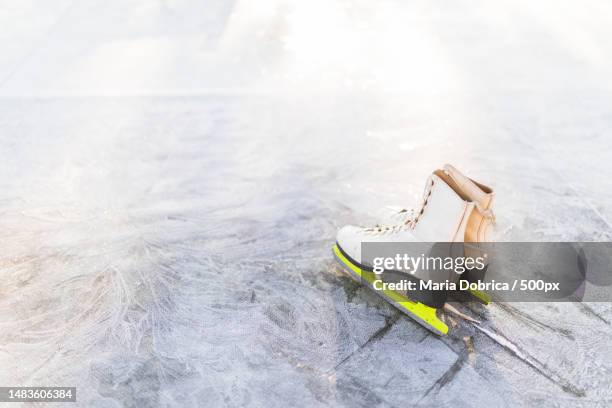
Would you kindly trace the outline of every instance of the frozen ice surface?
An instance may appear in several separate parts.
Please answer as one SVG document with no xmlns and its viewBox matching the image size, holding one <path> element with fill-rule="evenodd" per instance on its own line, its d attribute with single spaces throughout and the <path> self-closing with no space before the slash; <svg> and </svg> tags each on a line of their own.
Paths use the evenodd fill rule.
<svg viewBox="0 0 612 408">
<path fill-rule="evenodd" d="M 87 1 L 5 2 L 0 7 L 0 317 L 0 385 L 77 385 L 79 405 L 99 407 L 193 406 L 264 407 L 311 406 L 604 406 L 612 404 L 612 307 L 608 304 L 511 304 L 457 308 L 484 321 L 479 327 L 457 320 L 452 337 L 437 338 L 343 275 L 329 252 L 339 225 L 370 222 L 381 205 L 416 203 L 428 172 L 447 161 L 495 188 L 501 240 L 609 240 L 612 236 L 612 115 L 611 4 L 591 0 L 573 5 L 547 1 L 433 3 L 429 2 L 243 1 Z"/>
</svg>

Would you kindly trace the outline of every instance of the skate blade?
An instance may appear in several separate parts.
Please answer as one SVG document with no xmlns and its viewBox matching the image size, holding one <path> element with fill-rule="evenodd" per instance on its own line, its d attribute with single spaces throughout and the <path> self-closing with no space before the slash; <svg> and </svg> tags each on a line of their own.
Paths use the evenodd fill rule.
<svg viewBox="0 0 612 408">
<path fill-rule="evenodd" d="M 336 258 L 346 271 L 350 274 L 352 278 L 361 283 L 367 283 L 368 287 L 402 312 L 408 315 L 424 327 L 436 334 L 445 336 L 448 332 L 448 326 L 440 320 L 436 313 L 437 309 L 411 300 L 406 296 L 391 290 L 378 290 L 374 289 L 373 282 L 379 280 L 374 273 L 360 268 L 347 259 L 342 253 L 336 244 L 332 249 Z"/>
<path fill-rule="evenodd" d="M 452 292 L 451 292 L 450 296 L 454 298 L 457 301 L 461 303 L 476 302 L 485 306 L 489 305 L 492 301 L 491 297 L 487 293 L 475 290 L 457 290 Z"/>
<path fill-rule="evenodd" d="M 485 305 L 489 305 L 492 301 L 491 297 L 486 293 L 481 291 L 475 290 L 469 290 L 469 293 L 474 297 L 480 302 Z"/>
</svg>

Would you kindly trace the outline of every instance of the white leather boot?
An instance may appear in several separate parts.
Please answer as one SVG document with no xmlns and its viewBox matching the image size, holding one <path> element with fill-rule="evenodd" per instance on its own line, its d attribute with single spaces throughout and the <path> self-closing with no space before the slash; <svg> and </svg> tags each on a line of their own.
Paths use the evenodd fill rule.
<svg viewBox="0 0 612 408">
<path fill-rule="evenodd" d="M 447 325 L 439 319 L 435 311 L 445 303 L 445 298 L 440 301 L 439 297 L 433 298 L 426 294 L 427 299 L 432 299 L 429 304 L 424 300 L 418 302 L 408 297 L 407 291 L 381 290 L 375 284 L 381 282 L 379 277 L 373 273 L 372 265 L 363 264 L 361 249 L 363 243 L 434 242 L 463 242 L 466 233 L 466 229 L 475 205 L 458 187 L 456 182 L 442 170 L 436 170 L 427 181 L 422 204 L 412 217 L 401 224 L 390 226 L 377 226 L 368 228 L 353 226 L 346 226 L 339 230 L 333 252 L 346 271 L 357 280 L 372 288 L 380 295 L 403 312 L 408 314 L 421 324 L 438 334 L 445 334 L 449 331 Z"/>
<path fill-rule="evenodd" d="M 451 179 L 442 170 L 436 170 L 428 179 L 421 204 L 414 216 L 397 225 L 379 225 L 371 227 L 346 226 L 340 229 L 337 235 L 337 243 L 344 254 L 357 263 L 361 265 L 361 244 L 365 242 L 463 242 L 469 219 L 475 206 L 464 193 L 458 190 Z"/>
<path fill-rule="evenodd" d="M 492 210 L 494 194 L 493 190 L 489 187 L 465 176 L 460 171 L 450 164 L 445 164 L 443 168 L 443 173 L 451 179 L 455 188 L 462 192 L 468 199 L 473 202 L 476 210 L 472 212 L 467 224 L 464 238 L 464 242 L 491 242 L 492 225 L 494 224 L 494 215 Z M 414 210 L 396 206 L 387 206 L 380 211 L 380 225 L 397 225 L 409 222 L 417 216 Z"/>
<path fill-rule="evenodd" d="M 479 248 L 480 243 L 492 241 L 492 233 L 494 222 L 493 205 L 494 193 L 491 188 L 467 177 L 452 165 L 445 164 L 442 171 L 446 177 L 450 179 L 450 183 L 470 201 L 474 203 L 475 210 L 471 212 L 465 230 L 463 241 L 470 244 L 464 247 L 464 253 L 466 257 L 476 258 L 483 255 Z M 418 216 L 415 211 L 399 207 L 387 207 L 382 211 L 381 224 L 405 224 Z M 461 277 L 470 281 L 482 280 L 487 268 L 480 270 L 470 270 Z M 480 302 L 487 304 L 492 300 L 487 293 L 474 290 L 469 291 Z"/>
</svg>

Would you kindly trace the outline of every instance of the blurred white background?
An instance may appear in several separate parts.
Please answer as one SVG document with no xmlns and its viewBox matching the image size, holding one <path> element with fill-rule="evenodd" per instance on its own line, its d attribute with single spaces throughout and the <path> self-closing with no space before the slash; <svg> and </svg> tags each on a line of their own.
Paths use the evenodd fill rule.
<svg viewBox="0 0 612 408">
<path fill-rule="evenodd" d="M 471 1 L 448 4 L 439 2 L 293 1 L 289 0 L 243 1 L 132 1 L 122 2 L 82 1 L 3 1 L 1 5 L 0 82 L 2 95 L 89 94 L 251 92 L 385 91 L 396 92 L 487 94 L 496 90 L 512 91 L 610 89 L 610 26 L 611 4 L 599 1 L 500 1 L 493 4 Z"/>
</svg>

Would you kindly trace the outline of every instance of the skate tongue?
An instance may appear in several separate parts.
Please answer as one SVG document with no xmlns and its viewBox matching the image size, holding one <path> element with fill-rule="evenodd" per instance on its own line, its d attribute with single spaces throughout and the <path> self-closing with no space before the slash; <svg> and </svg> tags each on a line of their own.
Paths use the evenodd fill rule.
<svg viewBox="0 0 612 408">
<path fill-rule="evenodd" d="M 449 164 L 444 164 L 443 169 L 444 173 L 450 177 L 457 184 L 460 189 L 468 189 L 472 183 L 470 179 L 464 175 L 457 169 L 453 166 Z"/>
<path fill-rule="evenodd" d="M 482 203 L 490 201 L 490 197 L 487 201 L 487 195 L 491 196 L 491 188 L 476 183 L 471 179 L 463 174 L 453 166 L 449 164 L 445 164 L 443 168 L 444 173 L 451 178 L 461 191 L 462 191 L 473 201 L 477 203 Z"/>
</svg>

